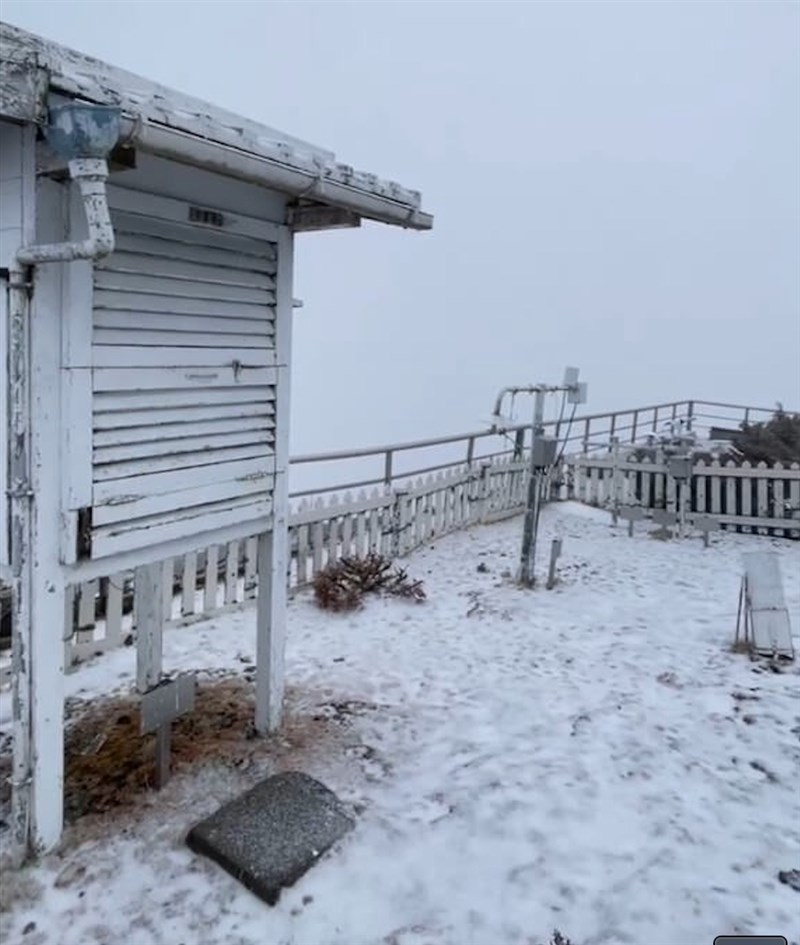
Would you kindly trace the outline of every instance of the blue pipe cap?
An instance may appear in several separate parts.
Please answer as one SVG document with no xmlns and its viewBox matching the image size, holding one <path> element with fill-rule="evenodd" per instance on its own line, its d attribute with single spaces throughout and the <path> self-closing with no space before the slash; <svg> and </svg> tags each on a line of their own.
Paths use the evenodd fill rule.
<svg viewBox="0 0 800 945">
<path fill-rule="evenodd" d="M 120 132 L 120 111 L 119 107 L 76 103 L 50 108 L 48 124 L 44 130 L 45 136 L 51 149 L 64 160 L 71 160 L 81 158 L 106 158 L 118 141 Z"/>
</svg>

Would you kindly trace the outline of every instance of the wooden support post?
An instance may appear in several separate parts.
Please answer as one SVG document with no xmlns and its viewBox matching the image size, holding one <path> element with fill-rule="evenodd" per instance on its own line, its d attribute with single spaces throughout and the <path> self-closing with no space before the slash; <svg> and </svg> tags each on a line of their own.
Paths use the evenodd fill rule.
<svg viewBox="0 0 800 945">
<path fill-rule="evenodd" d="M 138 567 L 134 574 L 134 620 L 137 654 L 137 689 L 142 695 L 160 683 L 163 659 L 164 588 L 164 568 L 161 561 Z"/>
<path fill-rule="evenodd" d="M 285 641 L 287 595 L 285 562 L 287 545 L 287 532 L 284 518 L 282 527 L 277 521 L 273 530 L 258 537 L 258 577 L 256 662 L 257 666 L 255 723 L 257 731 L 263 734 L 276 731 L 281 723 L 284 687 Z"/>
<path fill-rule="evenodd" d="M 278 241 L 278 264 L 276 292 L 276 347 L 278 358 L 278 381 L 276 391 L 275 481 L 273 495 L 273 520 L 271 529 L 258 537 L 257 556 L 258 586 L 256 628 L 256 694 L 255 727 L 262 734 L 276 731 L 281 725 L 284 693 L 286 623 L 288 595 L 287 575 L 290 561 L 288 476 L 289 458 L 289 412 L 290 408 L 289 367 L 291 353 L 293 237 L 288 229 L 282 227 Z"/>
</svg>

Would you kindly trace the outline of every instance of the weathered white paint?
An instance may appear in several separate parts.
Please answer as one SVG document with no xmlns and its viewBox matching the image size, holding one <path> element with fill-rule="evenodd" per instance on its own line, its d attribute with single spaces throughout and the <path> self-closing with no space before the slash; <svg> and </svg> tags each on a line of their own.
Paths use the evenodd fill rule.
<svg viewBox="0 0 800 945">
<path fill-rule="evenodd" d="M 750 642 L 754 653 L 773 658 L 794 659 L 794 654 L 789 615 L 786 605 L 778 555 L 774 552 L 760 551 L 744 553 L 744 575 L 743 582 L 745 615 L 750 631 Z"/>
<path fill-rule="evenodd" d="M 178 612 L 191 617 L 196 609 L 196 547 L 208 545 L 204 608 L 217 609 L 217 548 L 227 543 L 223 598 L 227 607 L 253 595 L 260 579 L 258 721 L 263 730 L 280 724 L 288 565 L 288 439 L 292 298 L 292 238 L 286 211 L 289 196 L 301 198 L 300 228 L 358 223 L 361 215 L 423 230 L 433 223 L 420 209 L 420 194 L 336 163 L 332 155 L 1 24 L 0 113 L 31 122 L 25 131 L 3 124 L 0 133 L 0 268 L 17 258 L 36 267 L 29 377 L 24 377 L 15 415 L 23 434 L 15 488 L 17 567 L 15 590 L 25 632 L 17 637 L 15 721 L 15 820 L 18 838 L 48 849 L 61 835 L 63 759 L 62 636 L 69 637 L 69 653 L 84 656 L 120 642 L 126 632 L 125 573 L 134 567 L 139 632 L 149 639 L 141 684 L 157 682 L 161 643 L 154 626 L 173 616 L 173 557 L 177 556 L 182 599 Z M 47 106 L 76 98 L 121 106 L 128 145 L 137 147 L 136 162 L 115 153 L 106 205 L 105 162 L 78 160 L 69 165 L 78 187 L 56 183 L 47 176 L 62 167 L 32 135 Z M 26 233 L 22 211 L 39 163 L 41 227 Z M 385 506 L 368 515 L 371 547 L 386 547 L 391 537 Z M 24 342 L 28 324 L 24 295 L 18 290 L 17 337 Z M 338 519 L 326 532 L 325 561 L 338 555 Z M 110 252 L 116 239 L 117 251 L 103 264 L 60 263 Z M 239 542 L 247 538 L 244 579 L 240 585 Z M 78 631 L 72 624 L 72 586 L 77 585 Z M 161 594 L 154 587 L 153 557 L 160 559 Z M 101 604 L 105 634 L 98 632 L 97 602 Z M 29 387 L 31 436 L 25 427 Z M 25 138 L 25 164 L 16 143 Z M 23 343 L 19 364 L 29 364 Z M 9 556 L 0 547 L 0 569 Z"/>
<path fill-rule="evenodd" d="M 115 188 L 146 195 L 154 193 L 153 181 L 158 181 L 157 194 L 192 204 L 198 204 L 224 213 L 243 214 L 279 224 L 285 223 L 287 215 L 287 195 L 261 185 L 183 163 L 179 163 L 141 150 L 136 150 L 136 167 L 113 174 L 111 181 Z"/>
<path fill-rule="evenodd" d="M 17 251 L 24 241 L 23 230 L 23 205 L 26 180 L 23 174 L 24 165 L 23 148 L 24 131 L 23 126 L 6 122 L 0 120 L 0 268 L 9 269 L 14 265 Z"/>
<path fill-rule="evenodd" d="M 112 257 L 94 272 L 94 327 L 91 350 L 96 421 L 92 447 L 92 558 L 151 547 L 155 541 L 177 540 L 186 525 L 187 551 L 197 533 L 246 521 L 264 521 L 270 512 L 276 417 L 274 401 L 280 380 L 288 384 L 288 363 L 279 368 L 275 336 L 275 272 L 279 228 L 270 222 L 240 214 L 221 213 L 224 226 L 220 231 L 192 221 L 190 203 L 111 187 L 109 193 L 123 258 Z M 251 460 L 256 464 L 250 472 L 230 475 L 234 464 Z M 159 260 L 159 273 L 152 272 L 150 260 Z M 179 275 L 169 269 L 175 262 L 182 267 Z M 126 244 L 127 237 L 138 240 L 135 246 Z"/>
<path fill-rule="evenodd" d="M 278 260 L 275 315 L 278 374 L 275 408 L 275 451 L 274 458 L 275 482 L 272 497 L 272 531 L 260 535 L 258 555 L 259 589 L 257 605 L 257 628 L 256 727 L 259 732 L 275 731 L 280 725 L 283 705 L 287 591 L 287 574 L 289 570 L 289 506 L 288 491 L 290 386 L 289 369 L 292 348 L 293 288 L 293 235 L 286 229 L 282 229 L 277 240 Z"/>
<path fill-rule="evenodd" d="M 0 41 L 5 56 L 29 65 L 31 72 L 47 69 L 51 90 L 90 101 L 117 105 L 136 119 L 124 123 L 123 138 L 143 150 L 159 153 L 177 160 L 213 168 L 236 177 L 250 179 L 327 205 L 347 209 L 358 215 L 428 230 L 433 219 L 420 211 L 420 194 L 337 162 L 333 154 L 138 77 L 5 24 L 0 24 Z M 12 101 L 16 118 L 22 110 L 31 122 L 41 116 L 43 102 L 34 100 L 36 88 L 27 72 L 18 80 L 13 72 L 0 73 L 0 99 L 10 110 Z"/>
<path fill-rule="evenodd" d="M 136 642 L 137 666 L 137 688 L 140 693 L 145 693 L 159 683 L 161 677 L 163 653 L 162 639 L 164 619 L 164 570 L 162 562 L 154 562 L 136 568 L 134 580 L 134 622 Z"/>
<path fill-rule="evenodd" d="M 114 234 L 106 195 L 107 163 L 101 159 L 77 159 L 69 162 L 70 176 L 80 191 L 82 208 L 85 218 L 87 235 L 81 240 L 66 240 L 59 238 L 50 243 L 39 242 L 22 247 L 18 250 L 16 258 L 22 266 L 59 262 L 71 262 L 77 260 L 96 260 L 112 252 L 114 247 Z"/>
<path fill-rule="evenodd" d="M 7 270 L 14 267 L 16 249 L 23 243 L 23 204 L 26 185 L 24 175 L 24 135 L 22 126 L 0 121 L 0 268 Z M 10 581 L 10 550 L 8 540 L 9 529 L 8 486 L 8 436 L 4 434 L 0 439 L 0 500 L 2 507 L 0 518 L 0 577 Z M 0 417 L 5 426 L 8 415 L 8 360 L 9 354 L 8 283 L 6 278 L 0 278 Z M 0 107 L 3 100 L 0 90 Z"/>
<path fill-rule="evenodd" d="M 29 60 L 23 55 L 15 54 L 5 35 L 0 31 L 0 118 L 4 117 L 22 121 L 36 120 L 42 117 L 43 111 L 42 106 L 48 83 L 48 77 L 45 69 Z"/>
<path fill-rule="evenodd" d="M 63 692 L 64 652 L 57 630 L 62 624 L 65 608 L 64 579 L 60 564 L 58 536 L 61 525 L 61 500 L 60 471 L 70 458 L 61 456 L 56 463 L 62 423 L 59 382 L 61 355 L 61 312 L 63 264 L 56 263 L 36 268 L 31 311 L 31 485 L 36 498 L 31 533 L 31 635 L 30 662 L 32 695 L 31 708 L 32 779 L 31 790 L 31 839 L 34 849 L 49 850 L 59 842 L 63 821 L 63 781 L 64 745 Z M 54 183 L 40 180 L 36 196 L 36 243 L 63 239 L 66 216 L 66 188 Z"/>
<path fill-rule="evenodd" d="M 0 422 L 3 428 L 0 438 L 0 581 L 10 582 L 11 578 L 10 564 L 9 533 L 8 464 L 8 443 L 9 439 L 8 422 L 8 334 L 9 330 L 8 313 L 8 279 L 0 275 Z"/>
</svg>

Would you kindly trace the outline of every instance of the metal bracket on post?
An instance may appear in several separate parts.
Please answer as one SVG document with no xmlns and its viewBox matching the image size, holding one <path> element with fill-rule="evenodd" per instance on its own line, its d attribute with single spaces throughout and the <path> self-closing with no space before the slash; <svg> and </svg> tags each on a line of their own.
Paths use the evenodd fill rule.
<svg viewBox="0 0 800 945">
<path fill-rule="evenodd" d="M 721 527 L 719 520 L 709 516 L 695 516 L 692 522 L 693 526 L 702 533 L 704 547 L 707 548 L 710 546 L 710 532 L 719 530 Z"/>
<path fill-rule="evenodd" d="M 193 710 L 195 705 L 196 679 L 195 674 L 183 674 L 172 680 L 163 680 L 155 687 L 143 694 L 141 701 L 141 719 L 140 732 L 144 735 L 152 732 L 156 734 L 156 770 L 155 787 L 160 789 L 166 785 L 170 775 L 171 725 L 175 719 Z"/>
<path fill-rule="evenodd" d="M 156 732 L 156 766 L 155 785 L 158 789 L 164 786 L 169 778 L 170 768 L 171 726 L 175 718 L 193 709 L 195 696 L 195 676 L 186 673 L 173 680 L 162 680 L 165 571 L 162 561 L 137 568 L 134 577 L 134 612 L 137 653 L 137 687 L 141 695 L 141 734 Z"/>
<path fill-rule="evenodd" d="M 668 474 L 675 482 L 677 494 L 677 514 L 678 536 L 682 538 L 685 534 L 686 524 L 686 508 L 687 492 L 689 491 L 693 469 L 693 460 L 691 456 L 671 456 L 668 461 Z"/>
<path fill-rule="evenodd" d="M 635 506 L 622 508 L 618 511 L 618 517 L 625 521 L 628 521 L 628 533 L 629 537 L 633 537 L 634 533 L 634 526 L 636 521 L 642 521 L 645 517 L 644 511 L 641 507 Z"/>
</svg>

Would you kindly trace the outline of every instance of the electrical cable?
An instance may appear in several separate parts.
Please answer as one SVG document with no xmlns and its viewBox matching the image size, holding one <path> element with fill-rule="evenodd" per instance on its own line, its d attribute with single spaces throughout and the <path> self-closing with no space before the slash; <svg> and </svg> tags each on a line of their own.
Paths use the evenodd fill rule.
<svg viewBox="0 0 800 945">
<path fill-rule="evenodd" d="M 563 458 L 575 416 L 577 408 L 577 404 L 574 404 L 568 424 L 562 447 L 554 465 L 559 465 Z"/>
</svg>

